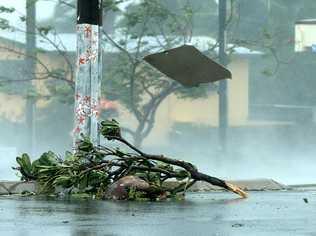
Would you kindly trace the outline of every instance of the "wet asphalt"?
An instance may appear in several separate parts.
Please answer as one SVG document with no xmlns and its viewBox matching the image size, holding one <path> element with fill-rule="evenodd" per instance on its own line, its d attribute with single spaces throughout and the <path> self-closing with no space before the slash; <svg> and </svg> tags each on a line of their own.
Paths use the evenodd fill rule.
<svg viewBox="0 0 316 236">
<path fill-rule="evenodd" d="M 0 197 L 0 236 L 32 236 L 69 235 L 88 236 L 93 235 L 116 236 L 145 236 L 149 235 L 160 236 L 231 235 L 279 235 L 316 235 L 316 191 L 279 191 L 277 192 L 251 192 L 249 199 L 239 199 L 230 193 L 192 193 L 188 194 L 185 201 L 155 202 L 119 202 L 84 200 L 64 200 L 9 197 Z"/>
</svg>

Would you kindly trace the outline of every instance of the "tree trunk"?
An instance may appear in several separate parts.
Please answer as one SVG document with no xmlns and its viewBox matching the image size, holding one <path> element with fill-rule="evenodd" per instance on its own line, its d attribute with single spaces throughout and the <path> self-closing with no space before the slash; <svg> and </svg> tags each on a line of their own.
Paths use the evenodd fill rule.
<svg viewBox="0 0 316 236">
<path fill-rule="evenodd" d="M 31 0 L 27 0 L 26 3 L 26 59 L 27 73 L 30 80 L 29 84 L 27 86 L 27 90 L 26 113 L 26 122 L 28 138 L 27 137 L 28 149 L 29 153 L 34 154 L 35 138 L 34 112 L 35 110 L 35 99 L 32 94 L 33 86 L 32 82 L 35 78 L 36 70 L 36 64 L 35 60 L 36 56 L 36 5 L 35 1 Z"/>
<path fill-rule="evenodd" d="M 141 133 L 141 131 L 140 133 L 137 129 L 133 138 L 134 140 L 133 144 L 134 142 L 134 146 L 140 149 L 142 148 L 142 145 L 144 138 Z"/>
</svg>

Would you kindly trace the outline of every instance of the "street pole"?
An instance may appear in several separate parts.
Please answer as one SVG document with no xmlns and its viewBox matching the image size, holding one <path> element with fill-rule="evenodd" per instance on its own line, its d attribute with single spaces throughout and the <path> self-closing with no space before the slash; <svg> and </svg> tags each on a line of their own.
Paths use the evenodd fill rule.
<svg viewBox="0 0 316 236">
<path fill-rule="evenodd" d="M 32 82 L 36 77 L 36 22 L 36 0 L 27 0 L 26 3 L 26 48 L 25 57 L 27 74 L 30 80 L 30 81 L 27 85 L 26 115 L 27 137 L 27 147 L 29 153 L 34 154 L 35 140 L 35 126 L 34 122 L 35 104 L 35 100 L 33 96 L 33 86 Z"/>
<path fill-rule="evenodd" d="M 227 145 L 227 140 L 228 118 L 228 107 L 227 84 L 227 80 L 221 80 L 219 83 L 219 136 L 219 140 L 222 151 L 226 153 Z M 219 49 L 219 61 L 223 66 L 227 66 L 226 43 L 226 30 L 227 0 L 219 0 L 218 10 L 219 16 L 219 31 L 218 35 Z"/>
<path fill-rule="evenodd" d="M 77 11 L 77 69 L 76 78 L 75 101 L 74 131 L 73 135 L 74 139 L 74 147 L 76 147 L 76 143 L 84 136 L 90 138 L 94 145 L 99 145 L 99 132 L 98 127 L 99 105 L 101 89 L 102 65 L 101 35 L 102 19 L 102 0 L 78 0 Z"/>
</svg>

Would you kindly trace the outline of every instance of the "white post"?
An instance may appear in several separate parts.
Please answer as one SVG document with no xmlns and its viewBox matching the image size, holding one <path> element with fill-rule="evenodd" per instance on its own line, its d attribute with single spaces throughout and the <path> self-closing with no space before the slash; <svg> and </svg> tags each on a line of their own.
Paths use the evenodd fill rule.
<svg viewBox="0 0 316 236">
<path fill-rule="evenodd" d="M 77 69 L 76 80 L 75 103 L 75 114 L 74 121 L 75 125 L 74 130 L 74 146 L 76 146 L 77 141 L 80 140 L 82 135 L 90 138 L 94 145 L 98 145 L 99 143 L 98 116 L 99 118 L 99 105 L 101 89 L 100 89 L 102 74 L 102 55 L 100 35 L 101 35 L 102 17 L 102 0 L 78 0 L 77 37 Z"/>
</svg>

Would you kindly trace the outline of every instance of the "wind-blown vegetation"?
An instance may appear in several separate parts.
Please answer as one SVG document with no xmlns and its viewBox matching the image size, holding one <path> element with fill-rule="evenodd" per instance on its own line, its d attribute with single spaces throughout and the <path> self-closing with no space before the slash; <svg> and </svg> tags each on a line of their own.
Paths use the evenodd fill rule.
<svg viewBox="0 0 316 236">
<path fill-rule="evenodd" d="M 157 200 L 175 197 L 179 194 L 184 194 L 189 187 L 193 185 L 196 181 L 204 181 L 236 193 L 244 197 L 248 195 L 238 188 L 220 179 L 201 173 L 193 164 L 180 160 L 173 159 L 160 155 L 155 155 L 147 154 L 138 149 L 124 139 L 121 135 L 119 124 L 114 120 L 101 122 L 100 127 L 102 136 L 109 142 L 113 143 L 113 145 L 99 146 L 94 146 L 86 136 L 78 143 L 74 153 L 67 152 L 63 159 L 52 152 L 46 152 L 38 159 L 32 162 L 27 154 L 17 157 L 18 169 L 22 176 L 22 180 L 29 181 L 33 180 L 37 182 L 39 186 L 39 193 L 44 194 L 54 194 L 59 187 L 70 194 L 74 192 L 78 193 L 88 193 L 99 199 L 104 199 L 108 194 L 108 190 L 118 181 L 125 177 L 136 177 L 145 184 L 145 187 L 129 186 L 126 190 L 128 193 L 128 199 Z M 165 184 L 169 180 L 173 180 L 173 184 Z M 126 152 L 123 146 L 125 146 L 129 149 Z"/>
</svg>

